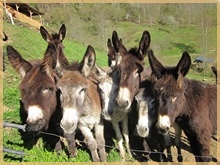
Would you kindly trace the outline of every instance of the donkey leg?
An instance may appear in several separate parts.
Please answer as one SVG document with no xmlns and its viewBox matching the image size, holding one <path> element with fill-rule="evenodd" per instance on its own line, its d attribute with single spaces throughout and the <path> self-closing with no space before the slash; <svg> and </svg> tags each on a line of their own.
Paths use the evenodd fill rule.
<svg viewBox="0 0 220 165">
<path fill-rule="evenodd" d="M 125 152 L 123 146 L 123 138 L 120 130 L 119 123 L 117 122 L 113 122 L 112 120 L 112 125 L 115 132 L 117 141 L 119 146 L 120 155 L 122 159 L 122 161 L 125 161 Z"/>
<path fill-rule="evenodd" d="M 60 140 L 59 139 L 55 146 L 55 150 L 58 156 L 59 154 L 60 156 L 60 152 L 62 151 L 62 145 Z"/>
<path fill-rule="evenodd" d="M 210 150 L 211 135 L 210 130 L 209 130 L 203 127 L 201 128 L 196 127 L 199 128 L 195 131 L 197 132 L 187 131 L 185 131 L 185 135 L 186 134 L 188 139 L 190 143 L 190 146 L 195 157 L 196 162 L 206 162 L 211 161 Z"/>
<path fill-rule="evenodd" d="M 170 135 L 170 132 L 169 131 L 162 135 L 164 137 L 162 137 L 164 140 L 164 144 L 161 144 L 162 145 L 166 148 L 167 152 L 167 160 L 170 162 L 174 161 L 173 160 L 171 150 L 172 143 Z M 162 142 L 163 143 L 163 139 Z M 161 140 L 160 141 L 161 143 Z"/>
<path fill-rule="evenodd" d="M 150 147 L 149 147 L 148 142 L 146 141 L 146 139 L 143 139 L 143 147 L 144 147 L 144 151 L 145 153 L 143 154 L 143 157 L 147 159 L 147 161 L 150 161 L 150 154 L 151 154 L 151 150 Z M 145 154 L 146 153 L 146 154 Z"/>
<path fill-rule="evenodd" d="M 126 148 L 130 158 L 131 156 L 132 158 L 131 150 L 130 152 L 129 138 L 128 123 L 128 115 L 126 115 L 122 121 L 122 131 L 125 141 Z"/>
<path fill-rule="evenodd" d="M 95 140 L 93 135 L 91 131 L 88 127 L 83 126 L 79 126 L 79 128 L 81 131 L 85 139 L 84 140 L 84 141 L 88 147 L 91 153 L 93 162 L 98 162 L 100 161 L 97 150 L 97 144 L 96 140 Z"/>
<path fill-rule="evenodd" d="M 183 158 L 181 152 L 181 136 L 182 130 L 177 123 L 174 122 L 173 126 L 175 130 L 175 145 L 177 149 L 178 156 L 177 157 L 178 162 L 182 162 L 183 160 Z"/>
<path fill-rule="evenodd" d="M 167 152 L 167 159 L 169 162 L 173 162 L 172 158 L 171 147 L 168 147 L 166 148 Z"/>
<path fill-rule="evenodd" d="M 100 158 L 102 162 L 106 162 L 106 158 L 105 145 L 104 132 L 104 128 L 103 123 L 96 125 L 95 130 L 95 134 L 98 147 L 99 151 Z"/>
<path fill-rule="evenodd" d="M 202 144 L 201 147 L 201 156 L 202 156 L 200 160 L 200 161 L 205 162 L 209 162 L 213 159 L 212 158 L 210 154 L 211 138 L 211 132 L 209 136 L 208 132 L 206 136 L 205 135 L 199 139 L 201 144 Z"/>
<path fill-rule="evenodd" d="M 64 136 L 67 140 L 68 144 L 68 147 L 69 157 L 76 157 L 75 146 L 75 132 L 70 134 L 68 133 L 64 134 Z"/>
</svg>

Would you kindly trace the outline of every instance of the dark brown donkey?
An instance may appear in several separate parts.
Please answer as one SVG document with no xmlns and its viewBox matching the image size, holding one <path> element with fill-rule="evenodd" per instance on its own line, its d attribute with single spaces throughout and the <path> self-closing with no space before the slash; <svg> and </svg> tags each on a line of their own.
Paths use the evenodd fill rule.
<svg viewBox="0 0 220 165">
<path fill-rule="evenodd" d="M 61 92 L 61 105 L 63 114 L 62 119 L 60 125 L 62 129 L 63 129 L 65 133 L 70 134 L 75 132 L 78 127 L 84 137 L 84 141 L 88 147 L 91 152 L 93 162 L 94 161 L 106 161 L 105 146 L 103 119 L 101 117 L 101 101 L 96 82 L 94 78 L 89 78 L 91 72 L 93 67 L 95 66 L 95 62 L 96 58 L 94 49 L 89 45 L 82 61 L 79 66 L 74 70 L 67 71 L 58 82 L 57 86 Z M 97 149 L 99 150 L 99 155 L 97 150 Z"/>
<path fill-rule="evenodd" d="M 144 141 L 144 147 L 145 151 L 149 152 L 153 149 L 155 149 L 160 152 L 160 154 L 156 154 L 160 157 L 159 158 L 158 160 L 163 161 L 172 161 L 171 149 L 172 143 L 169 131 L 164 134 L 163 132 L 162 135 L 156 126 L 156 125 L 158 117 L 158 113 L 155 109 L 155 98 L 154 94 L 152 90 L 152 84 L 149 78 L 141 82 L 141 87 L 135 97 L 137 103 L 138 121 L 136 127 L 136 131 L 139 136 L 143 138 L 146 143 Z M 174 126 L 175 132 L 175 145 L 177 148 L 178 156 L 177 158 L 180 163 L 182 161 L 181 148 L 181 130 L 177 123 L 174 123 L 173 128 Z M 163 154 L 165 147 L 167 151 L 167 157 L 166 159 L 164 154 Z M 147 160 L 151 158 L 147 155 Z M 151 157 L 153 154 L 150 155 Z"/>
<path fill-rule="evenodd" d="M 192 149 L 192 151 L 195 156 L 196 161 L 211 161 L 210 148 L 211 136 L 216 133 L 217 127 L 217 89 L 216 84 L 211 84 L 205 83 L 191 79 L 184 78 L 188 72 L 191 64 L 191 59 L 188 53 L 186 52 L 183 53 L 181 58 L 176 67 L 164 67 L 155 57 L 152 50 L 148 52 L 150 65 L 152 69 L 153 74 L 152 75 L 153 89 L 156 95 L 155 106 L 159 113 L 158 117 L 158 121 L 157 125 L 160 130 L 166 132 L 175 121 L 180 125 L 188 138 Z"/>
<path fill-rule="evenodd" d="M 57 107 L 57 92 L 55 84 L 57 77 L 52 68 L 52 66 L 55 64 L 51 55 L 54 53 L 52 49 L 47 49 L 43 61 L 39 60 L 40 61 L 33 61 L 31 62 L 24 59 L 22 57 L 12 46 L 7 46 L 7 52 L 8 58 L 14 69 L 19 73 L 21 77 L 21 81 L 19 87 L 21 94 L 21 118 L 22 122 L 27 124 L 27 130 L 31 132 L 36 132 L 48 129 L 49 125 L 50 119 Z"/>
<path fill-rule="evenodd" d="M 62 43 L 66 35 L 66 28 L 64 24 L 63 24 L 60 29 L 58 33 L 55 33 L 50 35 L 46 29 L 42 26 L 40 28 L 40 32 L 44 40 L 48 42 L 48 46 L 52 44 L 55 48 L 56 52 L 55 50 L 54 54 L 56 57 L 56 61 L 55 68 L 54 68 L 58 76 L 60 77 L 62 76 L 64 71 L 69 67 L 69 63 L 67 59 L 64 54 L 64 47 Z"/>
<path fill-rule="evenodd" d="M 56 94 L 56 87 L 55 83 L 56 79 L 56 75 L 52 69 L 53 61 L 51 57 L 52 53 L 49 48 L 46 52 L 43 62 L 37 61 L 31 63 L 24 59 L 22 57 L 12 46 L 7 46 L 7 52 L 8 58 L 13 67 L 20 75 L 22 79 L 19 87 L 21 94 L 21 98 L 23 105 L 24 103 L 24 108 L 27 113 L 27 117 L 26 121 L 28 130 L 35 131 L 43 130 L 48 128 L 48 124 L 52 115 L 56 108 L 57 103 Z"/>
<path fill-rule="evenodd" d="M 143 69 L 142 62 L 150 43 L 150 36 L 148 32 L 144 31 L 141 39 L 139 43 L 139 49 L 131 49 L 131 51 L 128 51 L 119 39 L 116 31 L 113 31 L 112 38 L 113 45 L 112 47 L 109 39 L 107 44 L 109 49 L 111 48 L 111 50 L 116 52 L 115 57 L 115 65 L 112 72 L 104 80 L 103 79 L 99 85 L 101 90 L 101 94 L 103 103 L 103 107 L 102 111 L 104 118 L 111 121 L 113 128 L 115 132 L 119 147 L 121 159 L 125 161 L 125 152 L 123 146 L 123 140 L 122 133 L 125 140 L 125 145 L 127 149 L 128 155 L 132 157 L 129 145 L 128 119 L 128 113 L 131 109 L 131 105 L 133 101 L 135 95 L 139 89 L 140 79 L 140 75 Z M 123 123 L 122 124 L 122 132 L 121 134 L 119 122 Z M 109 60 L 113 60 L 110 57 Z"/>
</svg>

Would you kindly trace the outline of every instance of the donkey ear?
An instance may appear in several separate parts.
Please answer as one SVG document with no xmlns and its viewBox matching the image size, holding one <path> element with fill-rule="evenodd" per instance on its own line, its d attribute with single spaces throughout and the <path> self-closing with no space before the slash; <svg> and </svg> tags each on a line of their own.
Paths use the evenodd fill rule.
<svg viewBox="0 0 220 165">
<path fill-rule="evenodd" d="M 95 64 L 96 60 L 96 56 L 94 48 L 92 46 L 88 45 L 86 52 L 82 61 L 80 62 L 82 66 L 78 69 L 80 70 L 82 75 L 86 77 L 88 77 L 90 74 Z"/>
<path fill-rule="evenodd" d="M 164 67 L 156 58 L 153 53 L 152 49 L 149 49 L 148 52 L 148 57 L 150 65 L 152 70 L 152 74 L 153 74 L 159 79 L 161 76 L 162 72 L 165 68 Z"/>
<path fill-rule="evenodd" d="M 149 32 L 148 31 L 144 31 L 141 39 L 139 43 L 138 53 L 138 57 L 140 60 L 144 60 L 143 59 L 145 56 L 147 52 L 148 47 L 149 49 L 151 39 L 150 36 Z"/>
<path fill-rule="evenodd" d="M 116 31 L 113 31 L 112 35 L 112 39 L 113 45 L 117 53 L 118 51 L 119 53 L 120 42 L 118 38 L 118 35 Z"/>
<path fill-rule="evenodd" d="M 108 48 L 112 48 L 113 46 L 112 47 L 112 43 L 110 39 L 110 37 L 107 41 L 107 46 Z"/>
<path fill-rule="evenodd" d="M 121 54 L 123 56 L 127 54 L 127 50 L 123 44 L 122 45 L 122 40 L 118 38 L 118 35 L 116 31 L 113 31 L 112 37 L 112 41 L 114 48 L 116 52 Z"/>
<path fill-rule="evenodd" d="M 95 63 L 94 68 L 93 66 L 92 71 L 96 77 L 97 78 L 100 80 L 101 79 L 105 77 L 106 77 L 107 73 L 106 71 L 105 71 L 101 68 Z"/>
<path fill-rule="evenodd" d="M 42 26 L 41 25 L 40 30 L 41 35 L 45 41 L 50 42 L 52 38 L 51 36 L 46 29 Z"/>
<path fill-rule="evenodd" d="M 177 85 L 179 89 L 182 89 L 183 85 L 183 79 L 186 75 L 188 72 L 190 68 L 191 63 L 191 59 L 188 53 L 189 52 L 184 51 L 186 52 L 183 52 L 182 56 L 179 62 L 176 67 L 177 79 Z"/>
<path fill-rule="evenodd" d="M 59 32 L 59 40 L 62 42 L 64 39 L 66 35 L 66 28 L 64 24 L 63 24 L 60 29 Z"/>
<path fill-rule="evenodd" d="M 186 52 L 183 52 L 182 56 L 179 62 L 176 67 L 176 70 L 178 75 L 181 74 L 184 76 L 182 77 L 186 76 L 186 75 L 188 72 L 190 68 L 191 63 L 191 59 L 188 53 L 189 52 L 184 51 Z"/>
<path fill-rule="evenodd" d="M 31 63 L 30 63 L 24 59 L 22 57 L 12 46 L 7 46 L 7 55 L 10 62 L 13 68 L 19 73 L 23 79 L 27 72 L 29 72 L 32 68 L 32 67 Z"/>
</svg>

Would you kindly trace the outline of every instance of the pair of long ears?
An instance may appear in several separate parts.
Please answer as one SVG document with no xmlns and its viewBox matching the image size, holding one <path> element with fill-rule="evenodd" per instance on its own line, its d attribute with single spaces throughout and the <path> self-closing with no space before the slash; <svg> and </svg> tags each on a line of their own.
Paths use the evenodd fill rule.
<svg viewBox="0 0 220 165">
<path fill-rule="evenodd" d="M 185 77 L 189 70 L 191 65 L 191 58 L 187 51 L 183 52 L 182 56 L 175 68 L 175 73 L 177 80 L 177 85 L 180 87 L 178 88 L 182 88 L 183 77 Z M 158 61 L 154 55 L 153 51 L 150 48 L 148 51 L 148 55 L 150 66 L 151 66 L 152 72 L 157 78 L 157 79 L 161 78 L 161 77 L 166 71 L 166 67 L 165 67 Z"/>
<path fill-rule="evenodd" d="M 40 27 L 40 32 L 44 40 L 48 42 L 48 43 L 52 41 L 53 38 L 43 26 Z M 64 24 L 60 27 L 58 34 L 58 39 L 62 42 L 64 39 L 66 35 L 66 28 Z"/>
<path fill-rule="evenodd" d="M 33 65 L 28 61 L 23 58 L 17 50 L 16 50 L 11 46 L 7 46 L 7 55 L 10 62 L 12 66 L 20 75 L 22 79 L 23 79 L 28 72 L 33 68 Z M 51 54 L 55 54 L 52 52 L 55 50 L 50 47 L 50 50 L 48 50 L 40 66 L 41 66 L 41 70 L 50 76 L 53 77 L 51 70 L 54 62 Z"/>
<path fill-rule="evenodd" d="M 139 46 L 136 53 L 137 58 L 141 61 L 142 61 L 145 56 L 150 45 L 151 40 L 150 35 L 148 31 L 144 31 L 142 35 L 141 39 L 139 43 Z M 121 39 L 120 40 L 116 31 L 113 31 L 112 36 L 112 41 L 114 48 L 118 54 L 119 53 L 122 57 L 123 58 L 127 53 L 128 55 L 128 52 L 125 46 L 122 44 Z"/>
</svg>

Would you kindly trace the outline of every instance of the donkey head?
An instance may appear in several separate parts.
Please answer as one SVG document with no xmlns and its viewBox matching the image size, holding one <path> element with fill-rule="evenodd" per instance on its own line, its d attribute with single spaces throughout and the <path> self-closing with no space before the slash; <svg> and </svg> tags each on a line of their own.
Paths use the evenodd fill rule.
<svg viewBox="0 0 220 165">
<path fill-rule="evenodd" d="M 146 81 L 145 85 L 147 86 L 144 88 L 140 88 L 140 89 L 135 97 L 135 98 L 137 102 L 137 108 L 138 118 L 138 122 L 136 126 L 136 130 L 139 136 L 144 137 L 148 137 L 149 133 L 150 130 L 153 124 L 156 123 L 157 119 L 157 114 L 155 110 L 155 104 L 154 106 L 155 101 L 154 96 L 151 89 L 151 85 L 149 81 Z"/>
<path fill-rule="evenodd" d="M 98 86 L 99 86 L 101 99 L 102 99 L 102 116 L 107 120 L 111 120 L 111 115 L 112 115 L 116 105 L 116 100 L 115 100 L 117 96 L 118 92 L 118 83 L 119 79 L 118 79 L 117 75 L 113 75 L 115 74 L 114 70 L 113 72 L 110 72 L 105 78 L 101 79 Z"/>
<path fill-rule="evenodd" d="M 60 90 L 61 92 L 61 96 L 60 96 L 63 115 L 60 125 L 62 129 L 63 129 L 65 133 L 73 133 L 77 127 L 78 122 L 81 115 L 84 111 L 84 110 L 91 109 L 92 105 L 90 104 L 93 104 L 90 97 L 97 97 L 95 96 L 88 96 L 88 93 L 91 92 L 92 88 L 87 77 L 89 76 L 95 64 L 95 53 L 94 49 L 90 46 L 89 45 L 83 59 L 80 64 L 79 69 L 80 70 L 73 70 L 65 72 L 65 73 L 62 78 L 58 81 L 57 86 Z"/>
<path fill-rule="evenodd" d="M 114 68 L 116 64 L 117 60 L 116 58 L 118 57 L 117 54 L 117 53 L 113 45 L 112 44 L 110 37 L 107 41 L 107 45 L 108 49 L 107 51 L 108 61 L 108 66 L 112 68 Z M 120 39 L 121 44 L 122 42 L 122 40 Z"/>
<path fill-rule="evenodd" d="M 61 77 L 63 73 L 63 70 L 67 68 L 69 65 L 69 63 L 67 59 L 64 54 L 64 50 L 63 52 L 64 47 L 62 43 L 66 35 L 66 28 L 64 24 L 63 24 L 60 29 L 58 33 L 55 33 L 51 35 L 48 32 L 42 25 L 40 28 L 40 32 L 44 40 L 48 42 L 48 47 L 49 45 L 49 44 L 53 44 L 56 49 L 56 51 L 54 53 L 57 59 L 55 69 L 58 75 Z"/>
<path fill-rule="evenodd" d="M 56 93 L 56 89 L 55 80 L 56 76 L 53 70 L 52 66 L 54 65 L 52 55 L 54 53 L 54 49 L 51 48 L 47 50 L 44 59 L 42 63 L 35 65 L 22 58 L 22 56 L 11 46 L 7 46 L 7 52 L 8 58 L 14 69 L 20 74 L 22 79 L 19 87 L 21 94 L 21 100 L 24 106 L 24 109 L 27 115 L 26 124 L 27 122 L 27 129 L 33 131 L 38 131 L 43 129 L 47 129 L 50 118 L 55 110 L 57 102 Z"/>
<path fill-rule="evenodd" d="M 174 122 L 175 118 L 182 112 L 183 108 L 183 104 L 185 101 L 184 91 L 185 89 L 184 78 L 188 72 L 191 64 L 191 60 L 189 54 L 186 52 L 183 53 L 181 58 L 176 67 L 164 67 L 155 57 L 152 50 L 151 49 L 148 53 L 149 61 L 152 71 L 152 80 L 154 84 L 153 89 L 155 93 L 156 98 L 155 103 L 155 107 L 158 112 L 159 113 L 157 126 L 161 131 L 166 132 Z"/>
<path fill-rule="evenodd" d="M 138 91 L 140 82 L 140 75 L 143 70 L 143 68 L 142 63 L 148 48 L 150 44 L 150 36 L 149 32 L 145 31 L 144 31 L 141 39 L 139 43 L 139 47 L 138 48 L 134 48 L 128 51 L 119 39 L 117 34 L 114 30 L 112 36 L 112 40 L 114 47 L 114 48 L 117 53 L 116 61 L 117 65 L 116 64 L 115 70 L 117 71 L 117 75 L 119 78 L 119 88 L 118 95 L 116 99 L 116 105 L 122 109 L 128 110 L 133 100 L 135 95 Z"/>
</svg>

